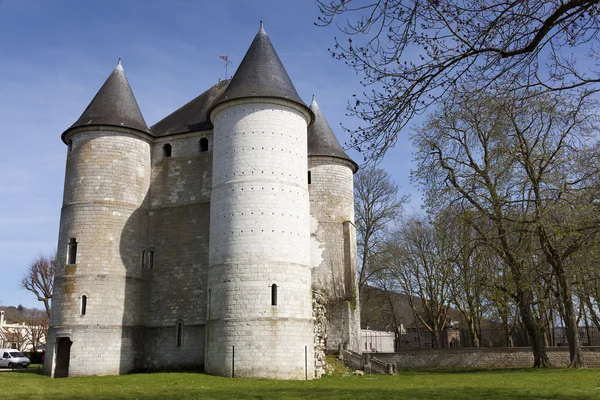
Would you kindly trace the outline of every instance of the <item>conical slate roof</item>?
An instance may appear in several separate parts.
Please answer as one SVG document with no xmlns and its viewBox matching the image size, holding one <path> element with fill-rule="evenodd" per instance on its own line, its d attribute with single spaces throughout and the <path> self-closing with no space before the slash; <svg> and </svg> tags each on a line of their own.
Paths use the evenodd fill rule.
<svg viewBox="0 0 600 400">
<path fill-rule="evenodd" d="M 223 95 L 215 105 L 234 99 L 252 97 L 271 97 L 288 99 L 306 107 L 299 96 L 273 46 L 264 29 L 261 21 L 260 28 L 240 65 Z"/>
<path fill-rule="evenodd" d="M 335 136 L 331 128 L 320 109 L 313 95 L 313 98 L 309 108 L 314 113 L 315 117 L 313 124 L 308 127 L 308 156 L 332 156 L 350 161 L 354 167 L 354 172 L 358 171 L 358 166 L 345 152 Z"/>
<path fill-rule="evenodd" d="M 131 128 L 145 132 L 150 133 L 149 129 L 143 117 L 125 74 L 119 58 L 118 64 L 102 86 L 81 116 L 63 135 L 73 128 L 85 126 L 98 125 L 106 125 Z"/>
<path fill-rule="evenodd" d="M 152 133 L 158 137 L 173 134 L 211 129 L 213 126 L 208 117 L 208 110 L 212 108 L 219 96 L 223 94 L 230 81 L 226 80 L 218 83 L 163 119 L 151 127 Z"/>
</svg>

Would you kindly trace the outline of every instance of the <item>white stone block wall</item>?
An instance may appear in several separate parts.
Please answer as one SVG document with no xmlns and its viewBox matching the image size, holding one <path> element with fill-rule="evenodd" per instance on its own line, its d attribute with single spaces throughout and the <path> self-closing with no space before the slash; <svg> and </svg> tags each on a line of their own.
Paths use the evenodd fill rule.
<svg viewBox="0 0 600 400">
<path fill-rule="evenodd" d="M 210 373 L 231 376 L 233 345 L 235 349 L 235 376 L 301 379 L 314 377 L 311 278 L 309 239 L 309 201 L 307 183 L 307 128 L 308 114 L 299 107 L 285 101 L 255 99 L 228 103 L 213 113 L 214 133 L 213 183 L 212 187 L 208 281 L 209 295 L 209 314 L 206 350 L 206 370 Z M 277 306 L 271 306 L 271 287 L 277 285 Z"/>
<path fill-rule="evenodd" d="M 141 250 L 147 239 L 147 212 L 144 208 L 151 178 L 150 145 L 144 137 L 126 129 L 114 128 L 99 129 L 89 127 L 72 131 L 67 138 L 71 143 L 67 160 L 64 197 L 60 226 L 54 296 L 49 335 L 47 359 L 54 360 L 54 345 L 57 337 L 67 335 L 72 339 L 70 375 L 85 375 L 123 373 L 133 367 L 137 352 L 134 338 L 129 339 L 125 331 L 138 331 L 141 324 L 141 293 L 145 284 L 141 269 Z M 66 264 L 70 237 L 77 240 L 77 259 L 75 264 Z M 96 358 L 94 351 L 99 351 L 102 343 L 110 349 L 110 356 Z M 81 295 L 88 296 L 86 314 L 81 316 Z M 47 373 L 54 367 L 46 363 Z"/>
</svg>

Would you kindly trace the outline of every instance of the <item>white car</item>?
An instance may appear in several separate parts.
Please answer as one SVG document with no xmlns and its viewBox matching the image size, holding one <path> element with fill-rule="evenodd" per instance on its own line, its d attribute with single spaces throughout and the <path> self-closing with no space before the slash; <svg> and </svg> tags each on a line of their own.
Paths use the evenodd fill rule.
<svg viewBox="0 0 600 400">
<path fill-rule="evenodd" d="M 12 349 L 0 349 L 0 367 L 16 368 L 20 367 L 27 368 L 30 364 L 30 360 L 22 353 L 16 350 Z"/>
</svg>

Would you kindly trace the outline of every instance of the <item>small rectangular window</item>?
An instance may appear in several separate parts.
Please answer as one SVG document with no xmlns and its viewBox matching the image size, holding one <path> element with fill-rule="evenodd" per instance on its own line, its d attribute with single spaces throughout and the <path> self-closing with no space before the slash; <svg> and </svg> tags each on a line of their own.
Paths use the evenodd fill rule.
<svg viewBox="0 0 600 400">
<path fill-rule="evenodd" d="M 271 287 L 271 302 L 272 306 L 277 306 L 277 285 L 275 284 L 274 283 Z"/>
<path fill-rule="evenodd" d="M 182 343 L 182 333 L 183 325 L 180 321 L 178 324 L 177 322 L 177 334 L 176 345 L 177 347 L 181 347 Z"/>
<path fill-rule="evenodd" d="M 311 182 L 311 171 L 308 171 L 308 183 L 310 186 Z"/>
<path fill-rule="evenodd" d="M 200 152 L 204 152 L 208 151 L 208 139 L 206 138 L 202 138 L 201 140 L 200 138 L 199 144 L 200 148 Z"/>
<path fill-rule="evenodd" d="M 164 157 L 171 157 L 172 149 L 172 148 L 171 144 L 168 143 L 163 146 L 163 153 Z"/>
<path fill-rule="evenodd" d="M 210 319 L 211 311 L 211 290 L 209 287 L 208 292 L 208 319 Z"/>
<path fill-rule="evenodd" d="M 86 315 L 87 301 L 87 296 L 85 295 L 84 294 L 81 298 L 81 315 Z"/>
<path fill-rule="evenodd" d="M 69 242 L 68 257 L 67 263 L 70 264 L 76 264 L 77 252 L 77 243 L 75 238 L 71 238 Z"/>
<path fill-rule="evenodd" d="M 148 269 L 152 269 L 153 267 L 154 256 L 154 252 L 153 250 L 149 250 L 146 252 L 147 256 L 147 260 L 146 265 Z"/>
</svg>

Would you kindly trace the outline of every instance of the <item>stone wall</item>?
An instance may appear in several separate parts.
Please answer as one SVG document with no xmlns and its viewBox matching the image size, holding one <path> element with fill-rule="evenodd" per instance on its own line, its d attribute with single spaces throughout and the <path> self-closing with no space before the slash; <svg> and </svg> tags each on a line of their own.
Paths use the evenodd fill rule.
<svg viewBox="0 0 600 400">
<path fill-rule="evenodd" d="M 530 348 L 463 348 L 460 349 L 403 350 L 396 353 L 370 353 L 375 357 L 383 362 L 396 363 L 399 368 L 418 368 L 441 367 L 466 368 L 525 368 L 533 366 L 533 356 Z M 567 367 L 569 360 L 569 352 L 567 347 L 556 347 L 547 349 L 550 362 L 552 366 L 561 367 Z M 584 364 L 588 367 L 600 367 L 600 347 L 583 347 Z"/>
<path fill-rule="evenodd" d="M 210 292 L 209 315 L 207 326 L 207 341 L 206 372 L 231 377 L 233 362 L 236 376 L 287 379 L 314 378 L 314 329 L 313 325 L 309 236 L 309 202 L 307 182 L 307 111 L 294 103 L 272 99 L 246 99 L 224 103 L 213 111 L 214 137 L 213 182 L 212 186 L 208 283 Z M 276 285 L 276 304 L 272 305 L 272 286 Z"/>
<path fill-rule="evenodd" d="M 69 369 L 70 376 L 120 374 L 141 369 L 159 370 L 203 367 L 207 350 L 211 350 L 218 365 L 210 372 L 228 376 L 231 372 L 231 360 L 236 362 L 236 376 L 259 376 L 292 379 L 319 376 L 324 364 L 325 325 L 334 351 L 339 343 L 349 343 L 352 349 L 358 336 L 359 314 L 356 290 L 356 248 L 351 165 L 342 160 L 313 157 L 310 164 L 314 170 L 311 195 L 307 184 L 306 111 L 284 100 L 274 100 L 272 105 L 253 100 L 248 104 L 237 104 L 221 113 L 231 113 L 223 125 L 220 145 L 213 144 L 213 131 L 195 132 L 154 139 L 132 129 L 83 127 L 72 131 L 66 139 L 71 141 L 67 164 L 57 259 L 57 268 L 45 372 L 52 375 L 57 338 L 69 338 L 72 342 Z M 320 322 L 314 326 L 311 296 L 311 284 L 318 283 L 322 292 L 334 299 L 330 310 L 319 308 Z M 77 238 L 77 264 L 67 263 L 69 238 Z M 271 306 L 271 285 L 278 285 L 278 306 Z M 212 295 L 209 286 L 209 236 L 212 248 Z M 201 151 L 199 139 L 209 139 L 209 151 Z M 80 315 L 83 295 L 87 300 L 86 315 Z M 177 344 L 177 326 L 182 323 L 182 340 Z M 213 329 L 207 327 L 212 307 Z M 213 152 L 218 158 L 213 177 Z M 318 256 L 318 263 L 311 265 L 311 255 Z M 325 314 L 332 319 L 328 325 L 322 321 Z M 171 150 L 167 158 L 163 147 L 168 144 Z M 149 251 L 154 256 L 151 268 L 148 262 Z M 316 247 L 311 254 L 311 233 Z M 316 223 L 312 232 L 310 212 Z"/>
<path fill-rule="evenodd" d="M 133 369 L 141 357 L 135 340 L 143 323 L 140 310 L 142 292 L 145 284 L 140 265 L 140 255 L 146 239 L 147 216 L 144 210 L 151 179 L 150 144 L 144 135 L 128 129 L 111 127 L 103 128 L 86 127 L 72 130 L 66 139 L 70 142 L 66 168 L 65 185 L 57 254 L 54 293 L 49 331 L 46 371 L 49 375 L 57 358 L 54 352 L 57 337 L 69 337 L 72 342 L 70 375 L 84 375 L 124 373 Z M 71 238 L 77 242 L 76 262 L 68 258 Z M 85 314 L 83 310 L 83 295 L 86 299 Z"/>
<path fill-rule="evenodd" d="M 356 235 L 354 223 L 353 165 L 347 161 L 336 157 L 310 156 L 308 166 L 312 182 L 309 186 L 310 198 L 311 232 L 311 250 L 312 282 L 314 290 L 320 290 L 327 299 L 327 314 L 329 322 L 327 329 L 327 351 L 336 351 L 340 345 L 347 343 L 353 351 L 360 351 L 359 344 L 360 316 L 356 275 Z"/>
<path fill-rule="evenodd" d="M 147 307 L 145 316 L 146 336 L 143 367 L 147 369 L 158 369 L 201 368 L 204 363 L 204 349 L 207 302 L 206 274 L 208 267 L 208 252 L 210 209 L 210 194 L 212 179 L 212 130 L 158 139 L 152 149 L 152 181 L 150 196 L 148 241 L 145 250 L 153 252 L 154 260 L 152 268 L 145 267 L 144 275 L 148 283 L 145 294 Z M 177 323 L 183 323 L 183 339 L 180 346 L 176 346 L 176 335 Z M 209 142 L 208 151 L 200 151 L 199 138 L 207 138 Z M 163 147 L 167 144 L 171 146 L 171 157 L 165 157 Z"/>
</svg>

